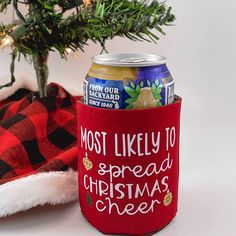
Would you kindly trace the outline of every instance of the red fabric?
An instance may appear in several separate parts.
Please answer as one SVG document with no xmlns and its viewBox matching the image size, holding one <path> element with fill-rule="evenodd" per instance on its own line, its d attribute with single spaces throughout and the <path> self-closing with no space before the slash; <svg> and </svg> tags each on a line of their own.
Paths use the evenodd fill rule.
<svg viewBox="0 0 236 236">
<path fill-rule="evenodd" d="M 158 108 L 141 110 L 112 110 L 96 108 L 85 105 L 80 102 L 77 103 L 78 121 L 78 135 L 79 157 L 78 165 L 79 179 L 79 197 L 82 211 L 89 222 L 102 232 L 108 234 L 144 235 L 158 231 L 168 224 L 174 217 L 177 211 L 178 193 L 179 159 L 179 139 L 181 99 L 177 98 L 173 104 Z"/>
<path fill-rule="evenodd" d="M 76 134 L 76 97 L 72 96 L 57 84 L 50 84 L 48 87 L 48 97 L 42 99 L 38 98 L 36 93 L 21 89 L 7 99 L 0 102 L 0 185 L 16 179 L 42 171 L 46 172 L 51 171 L 65 171 L 69 168 L 77 169 L 77 149 L 76 145 L 77 141 Z"/>
</svg>

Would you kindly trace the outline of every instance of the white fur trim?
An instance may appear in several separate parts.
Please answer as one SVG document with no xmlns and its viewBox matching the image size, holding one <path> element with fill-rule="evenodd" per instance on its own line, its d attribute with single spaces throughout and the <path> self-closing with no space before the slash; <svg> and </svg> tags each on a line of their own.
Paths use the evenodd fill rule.
<svg viewBox="0 0 236 236">
<path fill-rule="evenodd" d="M 24 211 L 38 205 L 50 204 L 54 205 L 67 203 L 76 200 L 78 195 L 78 190 L 77 171 L 70 170 L 67 172 L 58 172 L 40 173 L 23 178 L 1 185 L 0 186 L 0 217 L 10 215 L 20 211 Z"/>
</svg>

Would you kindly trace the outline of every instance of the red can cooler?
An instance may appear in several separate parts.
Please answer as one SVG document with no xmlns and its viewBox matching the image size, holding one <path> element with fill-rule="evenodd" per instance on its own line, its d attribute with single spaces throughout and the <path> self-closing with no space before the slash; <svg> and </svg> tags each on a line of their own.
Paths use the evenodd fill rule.
<svg viewBox="0 0 236 236">
<path fill-rule="evenodd" d="M 114 110 L 97 108 L 86 105 L 79 101 L 77 104 L 78 120 L 78 149 L 79 199 L 82 213 L 91 224 L 100 231 L 105 234 L 134 235 L 143 235 L 155 233 L 167 225 L 175 216 L 177 211 L 178 195 L 179 161 L 179 144 L 180 122 L 181 98 L 176 96 L 174 103 L 161 107 L 139 110 Z"/>
</svg>

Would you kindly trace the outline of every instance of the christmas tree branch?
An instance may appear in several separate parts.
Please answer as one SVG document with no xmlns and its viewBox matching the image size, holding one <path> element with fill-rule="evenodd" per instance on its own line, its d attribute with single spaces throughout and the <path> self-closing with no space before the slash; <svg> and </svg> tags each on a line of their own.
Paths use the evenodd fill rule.
<svg viewBox="0 0 236 236">
<path fill-rule="evenodd" d="M 68 0 L 0 0 L 0 12 L 4 12 L 11 3 L 18 17 L 18 21 L 7 25 L 0 25 L 0 49 L 10 45 L 15 54 L 23 55 L 32 59 L 36 73 L 41 97 L 45 96 L 46 92 L 45 85 L 47 82 L 48 73 L 47 62 L 49 52 L 56 50 L 60 53 L 63 58 L 66 57 L 68 48 L 74 51 L 79 49 L 83 51 L 84 45 L 87 45 L 87 41 L 99 42 L 105 51 L 105 40 L 112 39 L 117 36 L 121 37 L 125 37 L 135 41 L 152 41 L 156 43 L 159 38 L 159 34 L 165 34 L 162 26 L 169 26 L 174 22 L 175 17 L 172 13 L 172 9 L 166 6 L 164 2 L 144 0 Z M 25 4 L 28 8 L 28 13 L 24 15 L 19 11 L 19 4 Z M 14 77 L 12 72 L 12 84 L 14 81 Z"/>
<path fill-rule="evenodd" d="M 78 12 L 72 14 L 65 18 L 63 13 L 56 13 L 52 6 L 52 0 L 46 2 L 51 5 L 43 6 L 40 2 L 39 7 L 45 10 L 44 14 L 40 11 L 35 11 L 33 16 L 26 18 L 25 23 L 18 26 L 11 34 L 15 42 L 14 46 L 17 51 L 25 55 L 57 49 L 63 57 L 66 48 L 70 48 L 73 50 L 81 49 L 82 50 L 88 39 L 100 43 L 103 47 L 106 39 L 113 39 L 115 36 L 126 37 L 132 40 L 151 40 L 155 42 L 160 38 L 150 30 L 155 29 L 160 33 L 164 34 L 162 26 L 172 24 L 175 18 L 171 12 L 171 8 L 167 8 L 164 3 L 160 3 L 155 0 L 148 4 L 148 1 L 111 0 L 96 0 L 86 7 L 81 5 L 82 1 L 72 1 L 73 5 L 68 5 L 70 1 L 56 1 L 64 10 L 73 8 L 75 5 L 80 7 Z M 35 1 L 42 2 L 44 1 Z"/>
<path fill-rule="evenodd" d="M 174 15 L 171 12 L 171 8 L 166 8 L 164 4 L 154 1 L 149 5 L 147 5 L 146 1 L 141 2 L 135 1 L 124 1 L 115 0 L 111 1 L 97 1 L 88 8 L 82 8 L 79 14 L 70 16 L 63 21 L 60 25 L 60 30 L 64 33 L 66 44 L 68 41 L 67 47 L 76 48 L 76 46 L 81 47 L 89 39 L 95 42 L 99 41 L 103 47 L 105 40 L 112 39 L 116 36 L 127 37 L 132 40 L 148 40 L 147 37 L 155 42 L 160 38 L 157 35 L 151 32 L 152 29 L 155 29 L 162 34 L 165 34 L 160 26 L 166 25 L 170 25 L 175 19 Z"/>
</svg>

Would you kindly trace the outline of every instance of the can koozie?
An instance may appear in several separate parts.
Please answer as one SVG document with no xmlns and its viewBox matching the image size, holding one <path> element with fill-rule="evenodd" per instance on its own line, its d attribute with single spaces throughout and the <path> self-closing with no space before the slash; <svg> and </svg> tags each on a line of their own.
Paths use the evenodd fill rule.
<svg viewBox="0 0 236 236">
<path fill-rule="evenodd" d="M 181 98 L 176 97 L 175 103 L 161 107 L 141 110 L 113 110 L 97 108 L 86 105 L 81 102 L 77 102 L 78 122 L 78 145 L 79 199 L 82 212 L 89 222 L 100 231 L 106 234 L 143 235 L 158 231 L 168 224 L 174 217 L 177 211 L 178 193 L 179 161 L 179 143 L 180 121 Z"/>
</svg>

